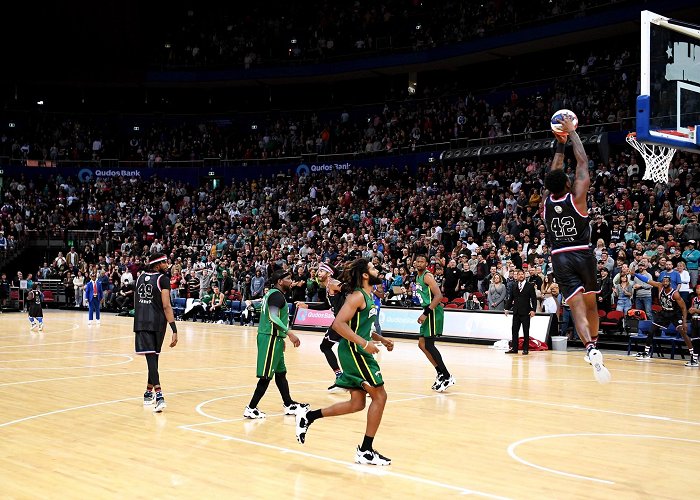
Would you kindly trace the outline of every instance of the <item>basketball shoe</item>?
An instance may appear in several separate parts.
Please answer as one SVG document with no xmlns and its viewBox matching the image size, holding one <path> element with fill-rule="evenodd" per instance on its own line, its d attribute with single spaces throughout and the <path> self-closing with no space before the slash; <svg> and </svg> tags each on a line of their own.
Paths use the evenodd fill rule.
<svg viewBox="0 0 700 500">
<path fill-rule="evenodd" d="M 156 397 L 155 405 L 153 409 L 154 414 L 155 413 L 161 413 L 167 406 L 165 400 L 162 396 L 160 397 Z"/>
<path fill-rule="evenodd" d="M 391 465 L 391 459 L 380 454 L 380 453 L 373 449 L 362 451 L 358 445 L 356 452 L 355 462 L 361 464 L 385 466 Z"/>
<path fill-rule="evenodd" d="M 636 359 L 638 361 L 650 361 L 651 357 L 649 353 L 650 352 L 645 351 L 637 354 Z"/>
<path fill-rule="evenodd" d="M 443 381 L 442 374 L 438 374 L 433 384 L 432 385 L 431 389 L 437 391 L 438 389 L 441 385 Z"/>
<path fill-rule="evenodd" d="M 302 407 L 296 414 L 296 435 L 297 441 L 301 444 L 305 444 L 305 438 L 309 428 L 310 424 L 307 415 L 309 408 L 307 407 Z"/>
<path fill-rule="evenodd" d="M 685 366 L 688 367 L 696 368 L 700 366 L 700 364 L 698 361 L 698 357 L 697 355 L 693 355 L 689 361 L 685 363 Z"/>
<path fill-rule="evenodd" d="M 594 373 L 595 378 L 599 383 L 604 384 L 610 382 L 611 378 L 610 372 L 605 366 L 603 362 L 603 355 L 598 349 L 594 348 L 588 352 L 588 356 Z"/>
<path fill-rule="evenodd" d="M 298 403 L 293 401 L 288 405 L 283 405 L 284 413 L 284 415 L 296 415 L 299 410 L 303 408 L 309 408 L 309 404 L 303 403 Z"/>
<path fill-rule="evenodd" d="M 254 419 L 262 419 L 266 418 L 266 414 L 258 409 L 256 408 L 251 408 L 248 406 L 246 406 L 243 415 L 245 418 Z"/>
<path fill-rule="evenodd" d="M 438 392 L 445 392 L 445 390 L 449 387 L 453 385 L 455 385 L 456 381 L 454 377 L 450 376 L 449 378 L 445 379 L 443 379 L 441 384 L 435 389 Z"/>
<path fill-rule="evenodd" d="M 147 391 L 145 392 L 144 393 L 143 400 L 143 404 L 146 406 L 151 405 L 155 403 L 155 394 L 151 391 Z"/>
</svg>

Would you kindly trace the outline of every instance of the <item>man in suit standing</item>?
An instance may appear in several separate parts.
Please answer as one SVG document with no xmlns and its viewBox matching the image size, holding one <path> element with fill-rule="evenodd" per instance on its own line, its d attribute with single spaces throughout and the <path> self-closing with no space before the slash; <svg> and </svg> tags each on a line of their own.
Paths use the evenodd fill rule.
<svg viewBox="0 0 700 500">
<path fill-rule="evenodd" d="M 95 315 L 96 322 L 99 327 L 100 323 L 100 303 L 103 297 L 103 293 L 101 281 L 97 280 L 97 277 L 95 271 L 90 272 L 90 281 L 85 286 L 85 297 L 88 303 L 88 326 L 92 326 L 93 314 Z"/>
<path fill-rule="evenodd" d="M 512 333 L 512 340 L 511 349 L 505 352 L 508 354 L 518 354 L 518 349 L 519 332 L 522 324 L 524 341 L 523 344 L 523 355 L 528 355 L 530 319 L 534 316 L 537 306 L 536 292 L 533 284 L 529 282 L 525 281 L 525 272 L 521 269 L 516 270 L 516 282 L 508 299 L 506 307 L 504 311 L 507 317 L 508 311 L 512 309 L 513 314 Z"/>
</svg>

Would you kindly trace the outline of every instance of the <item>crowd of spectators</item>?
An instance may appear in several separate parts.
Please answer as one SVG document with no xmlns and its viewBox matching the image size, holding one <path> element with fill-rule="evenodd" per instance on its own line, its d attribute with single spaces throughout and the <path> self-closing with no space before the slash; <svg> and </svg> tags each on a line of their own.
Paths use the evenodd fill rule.
<svg viewBox="0 0 700 500">
<path fill-rule="evenodd" d="M 526 27 L 538 26 L 608 10 L 626 2 L 555 0 L 539 0 L 525 3 L 508 0 L 473 2 L 415 0 L 409 2 L 397 0 L 333 2 L 306 1 L 233 4 L 222 4 L 216 9 L 206 9 L 193 6 L 172 9 L 170 13 L 162 13 L 158 25 L 166 27 L 164 32 L 153 33 L 152 64 L 164 67 L 252 67 L 293 62 L 315 62 L 337 58 L 366 57 L 370 54 L 411 50 L 423 50 L 520 30 Z"/>
<path fill-rule="evenodd" d="M 107 304 L 122 308 L 130 303 L 125 294 L 150 252 L 165 251 L 172 261 L 172 297 L 211 299 L 219 295 L 214 286 L 227 298 L 253 300 L 262 296 L 266 279 L 276 267 L 290 269 L 295 275 L 294 299 L 314 299 L 313 271 L 323 260 L 340 267 L 345 261 L 361 256 L 371 259 L 382 272 L 387 291 L 402 286 L 410 302 L 415 274 L 412 262 L 416 254 L 425 254 L 448 299 L 469 298 L 476 307 L 500 308 L 513 280 L 513 270 L 525 267 L 541 293 L 542 307 L 560 310 L 541 215 L 544 174 L 552 160 L 532 157 L 487 162 L 427 163 L 413 173 L 398 169 L 365 169 L 297 177 L 291 172 L 285 176 L 251 179 L 215 189 L 162 179 L 99 178 L 87 183 L 55 176 L 38 179 L 5 179 L 4 203 L 0 209 L 0 244 L 7 246 L 35 231 L 59 234 L 71 229 L 93 229 L 94 238 L 79 247 L 23 272 L 62 279 L 79 306 L 85 280 L 95 275 L 103 281 Z M 686 299 L 697 281 L 700 197 L 696 187 L 700 172 L 700 155 L 677 152 L 670 169 L 669 185 L 641 181 L 642 170 L 629 149 L 615 152 L 606 165 L 593 149 L 589 151 L 592 182 L 589 198 L 593 239 L 602 289 L 600 308 L 604 310 L 630 302 L 651 313 L 651 297 L 631 273 L 646 270 L 658 278 L 661 272 L 678 269 L 680 290 Z M 568 158 L 567 169 L 571 172 L 573 158 Z"/>
<path fill-rule="evenodd" d="M 477 140 L 484 144 L 530 138 L 534 132 L 547 129 L 551 110 L 566 108 L 576 111 L 581 127 L 609 125 L 613 129 L 632 129 L 639 68 L 630 62 L 636 59 L 626 47 L 608 48 L 593 53 L 584 48 L 550 66 L 548 79 L 533 84 L 475 94 L 460 90 L 453 84 L 424 88 L 420 96 L 387 100 L 382 104 L 304 111 L 279 111 L 240 116 L 226 120 L 218 118 L 141 118 L 137 121 L 109 118 L 103 115 L 83 116 L 47 113 L 31 114 L 15 128 L 0 131 L 0 155 L 18 159 L 49 161 L 84 161 L 117 158 L 155 167 L 173 162 L 211 159 L 266 159 L 310 154 L 386 154 L 405 153 L 430 144 L 444 144 L 453 139 Z M 141 123 L 138 131 L 133 130 L 134 123 Z"/>
</svg>

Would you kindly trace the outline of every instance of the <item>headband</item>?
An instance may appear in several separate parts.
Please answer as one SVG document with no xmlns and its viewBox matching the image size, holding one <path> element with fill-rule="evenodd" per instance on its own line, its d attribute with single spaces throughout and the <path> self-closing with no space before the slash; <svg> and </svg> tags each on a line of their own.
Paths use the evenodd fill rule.
<svg viewBox="0 0 700 500">
<path fill-rule="evenodd" d="M 318 271 L 324 271 L 326 272 L 331 276 L 335 275 L 331 267 L 324 263 L 320 263 L 322 264 L 319 264 Z"/>
<path fill-rule="evenodd" d="M 167 256 L 164 255 L 148 262 L 148 265 L 151 266 L 155 264 L 160 262 L 167 261 Z"/>
</svg>

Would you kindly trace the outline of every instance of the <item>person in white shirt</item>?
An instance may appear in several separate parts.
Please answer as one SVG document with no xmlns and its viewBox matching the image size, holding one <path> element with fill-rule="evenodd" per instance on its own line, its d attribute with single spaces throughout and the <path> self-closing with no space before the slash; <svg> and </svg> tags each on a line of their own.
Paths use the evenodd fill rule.
<svg viewBox="0 0 700 500">
<path fill-rule="evenodd" d="M 687 269 L 684 261 L 679 261 L 677 265 L 677 270 L 680 275 L 680 281 L 678 291 L 687 306 L 690 302 L 689 301 L 691 288 L 690 287 L 690 275 Z"/>
</svg>

